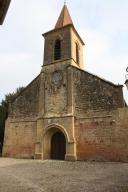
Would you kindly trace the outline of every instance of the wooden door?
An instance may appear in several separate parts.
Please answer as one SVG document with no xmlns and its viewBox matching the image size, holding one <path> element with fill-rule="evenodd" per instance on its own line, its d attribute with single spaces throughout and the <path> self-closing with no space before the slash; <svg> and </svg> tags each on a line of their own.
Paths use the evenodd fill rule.
<svg viewBox="0 0 128 192">
<path fill-rule="evenodd" d="M 52 137 L 51 142 L 51 159 L 57 159 L 55 160 L 59 159 L 57 160 L 63 160 L 65 159 L 66 149 L 66 142 L 64 134 L 60 132 L 56 132 Z"/>
</svg>

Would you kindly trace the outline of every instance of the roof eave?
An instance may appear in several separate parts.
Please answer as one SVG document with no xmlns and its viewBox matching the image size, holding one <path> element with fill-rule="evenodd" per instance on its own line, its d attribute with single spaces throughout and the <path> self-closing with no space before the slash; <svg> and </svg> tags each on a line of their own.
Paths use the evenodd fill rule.
<svg viewBox="0 0 128 192">
<path fill-rule="evenodd" d="M 90 72 L 86 70 L 84 70 L 75 66 L 71 66 L 71 67 L 84 72 L 89 74 L 92 75 L 92 76 L 97 78 L 100 79 L 100 80 L 105 82 L 113 86 L 118 87 L 124 87 L 124 86 L 120 84 L 116 84 L 99 76 Z"/>
</svg>

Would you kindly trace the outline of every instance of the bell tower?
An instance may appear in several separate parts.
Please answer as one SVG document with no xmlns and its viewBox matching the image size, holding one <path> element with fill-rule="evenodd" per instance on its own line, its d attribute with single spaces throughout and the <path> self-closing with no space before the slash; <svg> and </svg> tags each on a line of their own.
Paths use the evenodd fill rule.
<svg viewBox="0 0 128 192">
<path fill-rule="evenodd" d="M 83 69 L 83 47 L 84 43 L 75 28 L 67 7 L 68 6 L 64 5 L 56 24 L 54 29 L 44 34 L 43 35 L 45 39 L 44 54 L 44 61 L 43 66 L 59 63 L 63 64 L 64 62 L 68 63 L 68 65 L 72 65 L 77 67 Z"/>
</svg>

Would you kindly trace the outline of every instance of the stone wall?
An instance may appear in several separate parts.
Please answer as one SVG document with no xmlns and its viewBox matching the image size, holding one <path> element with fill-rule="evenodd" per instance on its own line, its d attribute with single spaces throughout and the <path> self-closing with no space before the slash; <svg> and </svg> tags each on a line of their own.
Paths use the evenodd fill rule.
<svg viewBox="0 0 128 192">
<path fill-rule="evenodd" d="M 77 149 L 76 147 L 77 153 L 77 159 L 80 160 L 112 161 L 119 161 L 128 162 L 128 125 L 127 121 L 128 117 L 128 108 L 123 108 L 125 109 L 119 109 L 108 114 L 108 113 L 102 115 L 102 112 L 99 116 L 99 113 L 94 115 L 90 115 L 90 117 L 84 118 L 75 119 L 75 134 Z"/>
<path fill-rule="evenodd" d="M 3 152 L 3 156 L 11 157 L 26 158 L 34 158 L 35 152 L 36 131 L 36 120 L 33 119 L 35 118 L 29 119 L 18 119 L 8 118 L 7 122 L 6 120 L 6 125 L 4 143 Z"/>
<path fill-rule="evenodd" d="M 40 80 L 40 76 L 39 76 L 31 82 L 20 94 L 20 95 L 17 96 L 14 101 L 10 103 L 9 112 L 9 116 L 17 118 L 16 117 L 36 116 L 35 115 L 37 116 L 39 111 L 39 96 Z"/>
<path fill-rule="evenodd" d="M 3 152 L 3 156 L 14 157 L 30 158 L 34 158 L 35 152 L 36 133 L 37 129 L 37 120 L 39 112 L 39 98 L 40 80 L 40 76 L 39 76 L 31 82 L 15 99 L 11 104 L 10 102 L 9 112 L 9 116 L 6 122 L 5 131 L 4 143 Z"/>
<path fill-rule="evenodd" d="M 124 102 L 122 90 L 122 86 L 118 86 L 104 80 L 96 76 L 89 73 L 73 67 L 73 73 L 74 81 L 73 79 L 74 85 L 74 105 L 75 115 L 78 116 L 82 117 L 93 111 L 94 113 L 98 111 L 107 111 L 119 108 L 124 107 Z"/>
<path fill-rule="evenodd" d="M 62 61 L 64 62 L 53 63 L 55 64 L 44 66 L 43 68 L 41 76 L 40 96 L 40 106 L 42 105 L 43 110 L 42 111 L 42 116 L 49 117 L 64 116 L 68 114 L 73 115 L 73 102 L 72 104 L 73 99 L 72 82 L 73 84 L 71 65 L 70 66 L 70 61 Z M 59 72 L 59 77 L 57 76 L 55 76 L 57 72 L 58 74 Z"/>
<path fill-rule="evenodd" d="M 71 57 L 73 60 L 74 61 L 74 65 L 77 65 L 75 66 L 82 68 L 80 69 L 84 69 L 83 54 L 83 44 L 82 44 L 80 39 L 76 33 L 74 31 L 72 27 L 71 30 Z M 77 43 L 79 51 L 79 64 L 76 63 L 76 43 Z"/>
</svg>

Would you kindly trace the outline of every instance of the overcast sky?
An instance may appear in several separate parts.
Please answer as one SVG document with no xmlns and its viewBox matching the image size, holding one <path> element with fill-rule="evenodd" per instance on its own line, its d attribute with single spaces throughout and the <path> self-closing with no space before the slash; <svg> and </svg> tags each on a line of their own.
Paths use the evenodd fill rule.
<svg viewBox="0 0 128 192">
<path fill-rule="evenodd" d="M 40 72 L 43 61 L 43 39 L 42 34 L 54 28 L 55 24 L 57 20 L 63 5 L 63 0 L 24 0 L 12 0 L 8 13 L 3 25 L 0 28 L 0 101 L 4 96 L 5 94 L 15 91 L 16 88 L 20 86 L 25 86 L 31 82 Z M 128 0 L 72 0 L 68 0 L 67 5 L 74 23 L 75 27 L 81 36 L 85 43 L 84 55 L 85 61 L 85 70 L 89 71 L 117 84 L 124 84 L 126 71 L 126 67 L 128 66 Z M 128 91 L 124 87 L 124 95 L 126 100 L 128 101 Z"/>
</svg>

